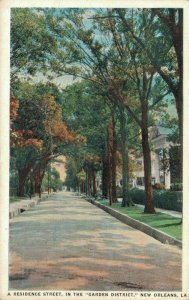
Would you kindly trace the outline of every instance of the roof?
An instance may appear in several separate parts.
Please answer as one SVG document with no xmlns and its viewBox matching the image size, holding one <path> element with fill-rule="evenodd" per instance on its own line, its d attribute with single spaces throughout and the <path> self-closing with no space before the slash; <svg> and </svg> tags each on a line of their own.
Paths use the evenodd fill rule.
<svg viewBox="0 0 189 300">
<path fill-rule="evenodd" d="M 172 131 L 172 129 L 171 128 L 167 128 L 162 126 L 156 126 L 158 125 L 154 126 L 153 126 L 150 131 L 150 138 L 153 139 L 154 139 L 162 135 L 165 136 L 169 135 Z"/>
<path fill-rule="evenodd" d="M 173 129 L 160 126 L 157 126 L 158 132 L 159 134 L 157 135 L 167 135 L 171 133 L 173 131 L 171 130 Z"/>
</svg>

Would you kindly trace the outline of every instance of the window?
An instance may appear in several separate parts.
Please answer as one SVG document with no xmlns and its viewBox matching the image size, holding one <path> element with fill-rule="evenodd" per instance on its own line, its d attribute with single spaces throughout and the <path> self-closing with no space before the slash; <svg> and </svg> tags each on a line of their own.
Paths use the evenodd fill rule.
<svg viewBox="0 0 189 300">
<path fill-rule="evenodd" d="M 139 186 L 144 186 L 144 177 L 137 177 L 136 185 L 137 184 Z"/>
</svg>

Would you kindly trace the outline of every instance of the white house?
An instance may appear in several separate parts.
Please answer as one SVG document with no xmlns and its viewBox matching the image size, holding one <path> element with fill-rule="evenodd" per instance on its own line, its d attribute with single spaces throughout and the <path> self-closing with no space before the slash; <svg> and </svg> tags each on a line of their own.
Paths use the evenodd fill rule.
<svg viewBox="0 0 189 300">
<path fill-rule="evenodd" d="M 171 129 L 165 128 L 160 126 L 156 126 L 152 128 L 151 128 L 149 136 L 152 146 L 151 156 L 152 178 L 152 184 L 160 183 L 165 185 L 165 188 L 169 189 L 170 187 L 170 172 L 167 168 L 162 168 L 162 161 L 166 162 L 164 154 L 166 152 L 163 150 L 168 150 L 172 144 L 172 143 L 168 141 L 167 137 L 170 132 L 171 134 Z M 137 171 L 133 172 L 133 182 L 132 180 L 133 187 L 136 187 L 144 189 L 144 173 L 143 162 L 143 158 L 142 156 L 137 158 L 135 156 L 135 161 L 136 161 L 139 167 Z M 166 159 L 168 158 L 166 153 Z"/>
</svg>

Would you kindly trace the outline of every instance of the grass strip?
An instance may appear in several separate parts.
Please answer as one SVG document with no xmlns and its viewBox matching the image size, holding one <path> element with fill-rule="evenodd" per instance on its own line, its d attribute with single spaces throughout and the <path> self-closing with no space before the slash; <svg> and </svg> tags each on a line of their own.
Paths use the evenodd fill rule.
<svg viewBox="0 0 189 300">
<path fill-rule="evenodd" d="M 9 198 L 9 202 L 12 203 L 17 202 L 22 200 L 26 200 L 28 198 L 24 197 L 18 197 L 10 196 Z"/>
<path fill-rule="evenodd" d="M 182 229 L 181 218 L 176 218 L 172 216 L 168 215 L 164 213 L 157 212 L 154 214 L 145 214 L 142 208 L 137 207 L 135 206 L 127 207 L 123 207 L 122 208 L 121 203 L 113 203 L 111 207 L 113 209 L 127 215 L 132 218 L 148 225 L 171 236 L 179 240 L 182 240 Z M 109 206 L 109 204 L 107 200 L 97 200 L 102 204 L 108 206 Z"/>
</svg>

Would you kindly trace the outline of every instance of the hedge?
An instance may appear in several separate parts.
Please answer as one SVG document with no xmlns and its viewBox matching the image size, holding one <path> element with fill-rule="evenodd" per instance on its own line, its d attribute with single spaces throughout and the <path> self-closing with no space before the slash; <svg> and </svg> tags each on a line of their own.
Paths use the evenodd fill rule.
<svg viewBox="0 0 189 300">
<path fill-rule="evenodd" d="M 164 190 L 153 190 L 154 204 L 155 207 L 164 209 L 168 210 L 172 210 L 182 212 L 182 192 L 176 192 Z M 132 199 L 135 204 L 140 204 L 145 205 L 145 191 L 140 189 L 135 188 L 130 190 L 130 194 Z"/>
</svg>

